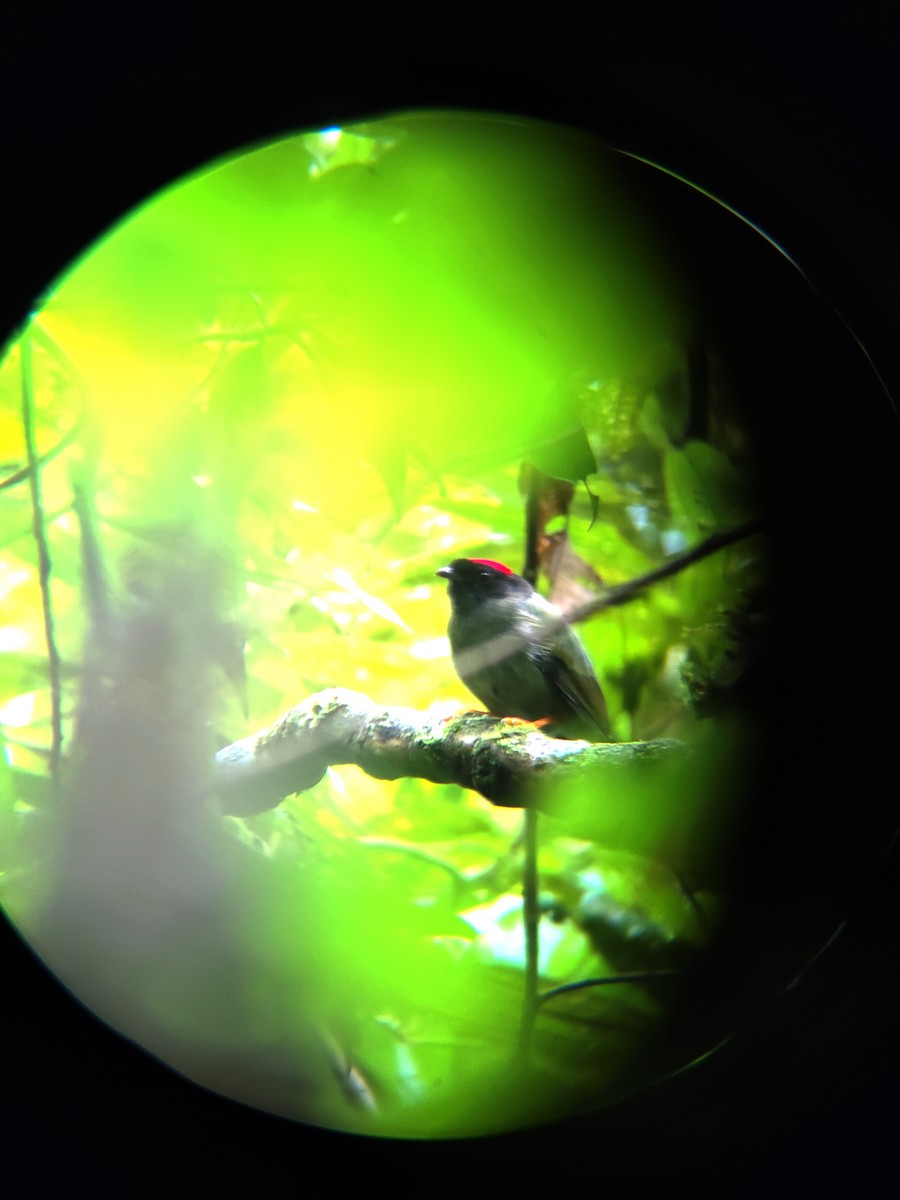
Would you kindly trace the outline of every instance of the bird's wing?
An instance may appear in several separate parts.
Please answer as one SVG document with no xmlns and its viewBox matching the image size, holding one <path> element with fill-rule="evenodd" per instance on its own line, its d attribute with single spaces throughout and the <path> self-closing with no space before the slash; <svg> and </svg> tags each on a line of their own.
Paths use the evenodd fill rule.
<svg viewBox="0 0 900 1200">
<path fill-rule="evenodd" d="M 551 652 L 547 658 L 553 684 L 562 694 L 580 718 L 606 737 L 609 732 L 609 720 L 605 700 L 586 654 L 579 645 L 579 660 L 568 664 Z M 584 662 L 579 661 L 583 654 Z"/>
<path fill-rule="evenodd" d="M 598 731 L 606 738 L 609 734 L 609 720 L 605 700 L 591 662 L 578 637 L 568 626 L 558 627 L 562 614 L 558 608 L 536 595 L 528 636 L 531 656 L 542 659 L 545 674 L 581 720 Z M 565 656 L 560 652 L 565 645 Z"/>
</svg>

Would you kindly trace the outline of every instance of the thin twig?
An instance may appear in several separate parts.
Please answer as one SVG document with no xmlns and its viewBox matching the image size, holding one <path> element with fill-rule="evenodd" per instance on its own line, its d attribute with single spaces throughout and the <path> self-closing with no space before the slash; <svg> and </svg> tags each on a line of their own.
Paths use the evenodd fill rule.
<svg viewBox="0 0 900 1200">
<path fill-rule="evenodd" d="M 80 422 L 76 422 L 60 440 L 57 444 L 36 460 L 36 465 L 38 469 L 42 468 L 74 442 L 81 434 Z M 31 462 L 0 481 L 0 491 L 17 485 L 27 479 L 32 472 Z"/>
<path fill-rule="evenodd" d="M 27 331 L 19 341 L 22 394 L 22 416 L 31 491 L 33 532 L 37 550 L 45 638 L 47 646 L 51 696 L 51 725 L 50 774 L 54 790 L 58 795 L 62 742 L 61 693 L 61 664 L 55 636 L 51 590 L 51 578 L 52 568 L 41 491 L 41 467 L 36 450 L 30 336 Z"/>
<path fill-rule="evenodd" d="M 664 978 L 673 978 L 683 973 L 678 970 L 671 968 L 658 968 L 641 971 L 628 972 L 610 976 L 590 978 L 557 986 L 537 996 L 536 1003 L 540 1005 L 560 995 L 582 989 L 627 983 L 643 983 Z"/>
<path fill-rule="evenodd" d="M 753 519 L 731 529 L 716 533 L 690 549 L 671 557 L 658 567 L 608 590 L 571 610 L 566 615 L 567 622 L 573 624 L 606 609 L 626 603 L 649 586 L 679 573 L 687 567 L 731 545 L 764 531 L 764 525 L 760 519 Z"/>
</svg>

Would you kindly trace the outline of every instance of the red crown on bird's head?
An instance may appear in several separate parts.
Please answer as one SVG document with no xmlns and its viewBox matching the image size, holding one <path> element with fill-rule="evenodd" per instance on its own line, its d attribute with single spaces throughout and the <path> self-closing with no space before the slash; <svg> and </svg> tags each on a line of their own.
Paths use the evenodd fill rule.
<svg viewBox="0 0 900 1200">
<path fill-rule="evenodd" d="M 512 575 L 513 571 L 506 565 L 493 560 L 478 558 L 474 558 L 469 560 L 473 563 L 495 569 L 500 572 L 507 575 Z"/>
</svg>

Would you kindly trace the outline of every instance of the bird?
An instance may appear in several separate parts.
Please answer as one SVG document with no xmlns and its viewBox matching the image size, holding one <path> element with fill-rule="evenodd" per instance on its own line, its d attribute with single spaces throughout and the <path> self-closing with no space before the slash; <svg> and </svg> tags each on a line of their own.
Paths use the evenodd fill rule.
<svg viewBox="0 0 900 1200">
<path fill-rule="evenodd" d="M 503 564 L 490 559 L 458 558 L 435 573 L 447 580 L 451 611 L 448 632 L 454 666 L 461 680 L 493 715 L 540 723 L 551 736 L 598 741 L 611 741 L 609 719 L 603 692 L 586 651 L 560 609 L 543 598 L 528 581 Z"/>
</svg>

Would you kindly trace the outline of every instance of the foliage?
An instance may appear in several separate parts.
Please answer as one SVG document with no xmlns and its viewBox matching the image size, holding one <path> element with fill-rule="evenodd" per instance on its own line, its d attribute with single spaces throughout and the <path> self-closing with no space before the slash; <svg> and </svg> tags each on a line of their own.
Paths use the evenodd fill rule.
<svg viewBox="0 0 900 1200">
<path fill-rule="evenodd" d="M 447 599 L 433 572 L 458 555 L 523 560 L 522 461 L 565 474 L 568 448 L 587 440 L 598 468 L 579 484 L 567 529 L 574 549 L 613 585 L 750 514 L 750 456 L 720 368 L 710 393 L 707 437 L 692 436 L 684 357 L 694 330 L 667 258 L 601 155 L 577 136 L 521 122 L 413 115 L 353 129 L 289 138 L 228 161 L 169 190 L 115 228 L 43 300 L 0 366 L 0 454 L 8 477 L 0 535 L 0 585 L 4 604 L 0 710 L 6 754 L 0 821 L 4 904 L 41 951 L 65 870 L 47 773 L 53 699 L 42 612 L 49 599 L 58 652 L 64 757 L 79 744 L 77 713 L 93 636 L 86 551 L 94 540 L 114 613 L 148 603 L 147 577 L 166 587 L 166 564 L 185 529 L 222 566 L 208 623 L 210 748 L 246 734 L 320 687 L 351 686 L 386 704 L 455 706 L 472 702 L 453 673 L 446 642 Z M 285 1045 L 289 1056 L 324 1046 L 316 1097 L 271 1105 L 313 1121 L 415 1136 L 480 1132 L 539 1119 L 620 1087 L 630 1059 L 666 1011 L 655 990 L 631 983 L 554 998 L 538 1020 L 527 1100 L 513 1105 L 508 1080 L 521 1000 L 522 931 L 520 818 L 468 794 L 410 779 L 387 785 L 346 768 L 268 814 L 211 825 L 194 863 L 214 864 L 227 900 L 196 934 L 199 955 L 214 927 L 230 948 L 243 1035 L 221 1032 L 222 1044 Z M 731 617 L 762 582 L 759 547 L 739 544 L 581 628 L 621 739 L 693 734 L 714 712 L 691 701 L 722 692 L 722 660 L 737 635 Z M 644 922 L 696 947 L 705 941 L 719 899 L 684 887 L 660 845 L 637 854 L 602 821 L 608 841 L 600 844 L 547 824 L 540 853 L 541 887 L 563 915 L 541 920 L 541 975 L 547 986 L 616 972 L 573 915 L 587 896 L 606 895 Z M 146 1042 L 178 1065 L 181 1041 L 199 1038 L 216 973 L 179 992 L 173 959 L 160 958 Z M 30 353 L 34 434 L 52 576 L 42 596 L 23 433 L 23 356 Z M 132 1000 L 149 985 L 137 962 Z M 568 476 L 583 477 L 583 452 Z"/>
</svg>

